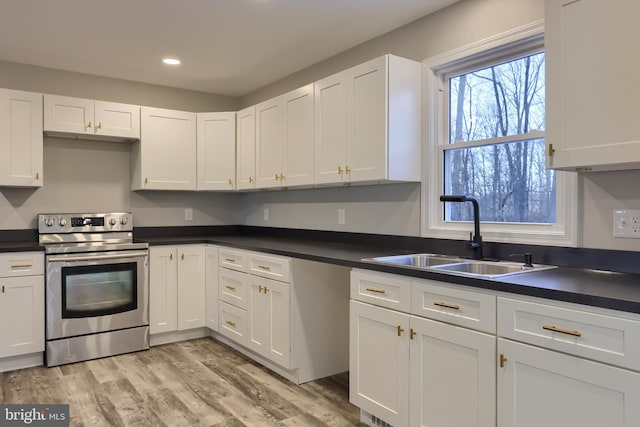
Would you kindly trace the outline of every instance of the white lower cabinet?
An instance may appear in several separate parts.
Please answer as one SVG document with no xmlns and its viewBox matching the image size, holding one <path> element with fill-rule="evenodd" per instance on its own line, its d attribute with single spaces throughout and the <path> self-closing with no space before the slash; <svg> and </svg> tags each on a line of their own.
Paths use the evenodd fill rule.
<svg viewBox="0 0 640 427">
<path fill-rule="evenodd" d="M 154 334 L 177 331 L 181 331 L 205 326 L 206 322 L 205 273 L 205 245 L 181 245 L 179 246 L 158 246 L 150 248 L 149 278 L 150 284 L 150 333 Z"/>
<path fill-rule="evenodd" d="M 498 427 L 561 427 L 569 426 L 592 427 L 600 426 L 617 427 L 640 426 L 640 362 L 638 358 L 640 325 L 639 318 L 630 314 L 542 300 L 529 300 L 499 297 L 498 302 L 498 351 L 499 355 L 498 382 Z"/>
<path fill-rule="evenodd" d="M 219 249 L 215 246 L 207 245 L 205 249 L 206 262 L 205 271 L 205 276 L 206 284 L 205 288 L 206 300 L 206 327 L 214 331 L 219 331 L 219 304 L 218 300 L 219 286 L 218 270 L 219 256 Z"/>
<path fill-rule="evenodd" d="M 43 253 L 27 252 L 0 254 L 0 358 L 24 355 L 44 351 L 44 315 L 45 307 L 44 284 L 44 257 Z M 4 370 L 0 363 L 0 371 Z"/>
<path fill-rule="evenodd" d="M 352 271 L 352 298 L 363 298 L 366 303 L 352 299 L 350 305 L 350 401 L 370 415 L 395 427 L 406 426 L 486 427 L 495 425 L 496 416 L 495 407 L 496 337 L 493 335 L 387 308 L 375 306 L 376 301 L 362 290 L 362 283 L 375 284 L 364 288 L 378 290 L 380 305 L 389 304 L 382 291 L 390 288 L 396 296 L 400 295 L 398 306 L 411 307 L 411 288 L 423 292 L 432 282 L 412 281 L 402 277 L 358 271 Z M 495 304 L 493 311 L 482 310 L 482 325 L 495 317 Z M 432 284 L 436 292 L 447 295 L 447 288 Z M 469 291 L 469 301 L 486 299 L 486 293 L 479 298 Z M 435 316 L 443 315 L 436 311 Z M 390 286 L 384 285 L 389 280 Z"/>
</svg>

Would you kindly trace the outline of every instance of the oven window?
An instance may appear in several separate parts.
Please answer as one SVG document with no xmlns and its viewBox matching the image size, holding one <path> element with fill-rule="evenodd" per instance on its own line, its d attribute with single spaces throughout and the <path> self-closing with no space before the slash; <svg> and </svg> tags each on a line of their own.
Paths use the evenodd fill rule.
<svg viewBox="0 0 640 427">
<path fill-rule="evenodd" d="M 137 262 L 125 263 L 109 264 L 69 267 L 62 267 L 62 318 L 81 318 L 115 314 L 137 309 Z"/>
</svg>

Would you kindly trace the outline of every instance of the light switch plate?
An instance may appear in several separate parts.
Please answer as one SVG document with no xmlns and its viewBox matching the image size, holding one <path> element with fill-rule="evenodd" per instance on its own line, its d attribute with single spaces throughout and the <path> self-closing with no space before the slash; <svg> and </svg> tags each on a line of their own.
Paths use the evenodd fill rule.
<svg viewBox="0 0 640 427">
<path fill-rule="evenodd" d="M 185 220 L 188 221 L 192 221 L 193 219 L 193 209 L 191 208 L 185 208 L 184 215 Z"/>
</svg>

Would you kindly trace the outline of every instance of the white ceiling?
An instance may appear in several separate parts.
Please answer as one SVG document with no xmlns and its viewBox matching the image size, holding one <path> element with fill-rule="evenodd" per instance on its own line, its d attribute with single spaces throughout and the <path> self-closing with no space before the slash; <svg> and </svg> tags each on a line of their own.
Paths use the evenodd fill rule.
<svg viewBox="0 0 640 427">
<path fill-rule="evenodd" d="M 219 94 L 241 96 L 365 41 L 392 30 L 453 3 L 458 0 L 0 0 L 0 60 L 22 63 Z M 163 65 L 160 60 L 166 56 L 176 56 L 182 60 L 182 65 L 174 67 Z"/>
</svg>

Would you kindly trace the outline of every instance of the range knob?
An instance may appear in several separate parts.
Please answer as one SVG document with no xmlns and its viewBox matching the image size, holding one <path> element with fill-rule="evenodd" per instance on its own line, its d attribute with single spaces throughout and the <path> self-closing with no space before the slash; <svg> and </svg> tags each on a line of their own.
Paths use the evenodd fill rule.
<svg viewBox="0 0 640 427">
<path fill-rule="evenodd" d="M 52 218 L 48 218 L 45 220 L 45 224 L 50 227 L 54 225 L 54 220 Z"/>
<path fill-rule="evenodd" d="M 67 224 L 67 220 L 64 218 L 60 218 L 58 222 L 61 227 L 63 227 Z"/>
<path fill-rule="evenodd" d="M 127 218 L 128 217 L 123 217 L 120 219 L 120 223 L 123 225 L 126 225 L 128 221 Z"/>
<path fill-rule="evenodd" d="M 111 218 L 109 221 L 109 223 L 111 226 L 115 226 L 117 222 L 115 218 Z"/>
</svg>

